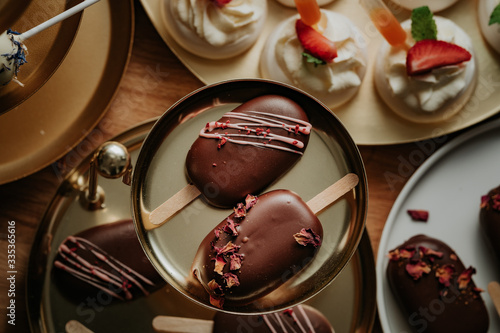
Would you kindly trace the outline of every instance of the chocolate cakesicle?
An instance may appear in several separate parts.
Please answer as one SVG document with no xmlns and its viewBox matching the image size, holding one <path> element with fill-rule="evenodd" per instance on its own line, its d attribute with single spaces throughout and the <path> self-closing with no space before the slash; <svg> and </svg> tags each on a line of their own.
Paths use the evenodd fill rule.
<svg viewBox="0 0 500 333">
<path fill-rule="evenodd" d="M 234 315 L 221 312 L 217 312 L 212 320 L 208 320 L 166 316 L 159 316 L 155 317 L 152 324 L 156 333 L 176 333 L 180 332 L 189 333 L 227 333 L 242 332 L 265 333 L 281 332 L 284 333 L 334 333 L 334 330 L 328 320 L 321 312 L 309 305 L 299 305 L 283 311 L 268 314 L 256 315 Z"/>
<path fill-rule="evenodd" d="M 129 301 L 142 296 L 146 296 L 166 284 L 158 274 L 145 255 L 137 237 L 132 220 L 128 219 L 103 225 L 96 226 L 66 238 L 58 248 L 58 253 L 54 261 L 52 273 L 55 283 L 64 294 L 69 298 L 79 302 L 85 301 L 89 297 L 93 297 L 103 292 L 108 295 L 102 299 Z"/>
<path fill-rule="evenodd" d="M 199 136 L 192 145 L 186 157 L 186 169 L 188 177 L 192 184 L 182 190 L 169 201 L 154 210 L 150 215 L 150 220 L 153 225 L 161 224 L 182 207 L 176 208 L 178 202 L 189 202 L 201 194 L 210 204 L 220 207 L 231 207 L 243 200 L 247 194 L 258 194 L 293 166 L 303 154 L 309 141 L 309 136 L 312 127 L 304 110 L 297 103 L 286 97 L 278 95 L 264 95 L 249 100 L 226 114 L 219 120 L 207 123 L 200 131 Z"/>
<path fill-rule="evenodd" d="M 495 254 L 498 261 L 500 261 L 500 186 L 490 190 L 487 194 L 481 197 L 480 214 L 479 212 L 480 220 L 480 225 L 487 242 Z"/>
<path fill-rule="evenodd" d="M 258 197 L 248 196 L 244 204 L 239 204 L 231 215 L 214 228 L 213 232 L 208 234 L 201 243 L 195 256 L 192 267 L 192 273 L 210 295 L 210 302 L 214 307 L 223 308 L 224 303 L 240 305 L 247 304 L 271 292 L 303 268 L 312 260 L 321 244 L 323 233 L 321 223 L 304 201 L 296 194 L 287 190 L 273 190 Z"/>
<path fill-rule="evenodd" d="M 416 235 L 388 253 L 390 259 L 386 272 L 389 285 L 400 306 L 404 309 L 407 321 L 415 332 L 442 332 L 467 333 L 472 332 L 479 333 L 488 331 L 489 319 L 485 304 L 480 294 L 482 290 L 477 288 L 471 277 L 476 272 L 473 267 L 466 268 L 457 255 L 449 246 L 440 240 L 423 235 Z"/>
</svg>

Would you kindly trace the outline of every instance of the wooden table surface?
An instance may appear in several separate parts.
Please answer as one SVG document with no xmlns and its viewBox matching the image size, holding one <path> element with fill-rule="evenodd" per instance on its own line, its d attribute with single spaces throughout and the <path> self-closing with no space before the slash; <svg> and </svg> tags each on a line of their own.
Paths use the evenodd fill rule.
<svg viewBox="0 0 500 333">
<path fill-rule="evenodd" d="M 157 33 L 139 2 L 135 0 L 136 26 L 133 51 L 130 62 L 116 96 L 110 108 L 98 126 L 106 140 L 143 121 L 160 115 L 172 104 L 195 89 L 202 87 L 203 83 L 190 73 L 168 48 Z M 25 275 L 30 248 L 38 225 L 60 182 L 51 167 L 47 167 L 39 172 L 17 181 L 0 186 L 0 332 L 28 332 L 29 328 L 25 305 Z M 414 171 L 437 149 L 457 134 L 423 142 L 385 146 L 359 146 L 368 177 L 369 195 L 368 214 L 366 224 L 375 256 L 386 219 L 393 204 L 402 188 Z M 7 254 L 7 221 L 16 221 L 16 264 L 17 268 L 16 285 L 16 326 L 7 325 L 6 300 L 8 285 L 6 278 Z M 137 82 L 153 82 L 158 89 L 143 90 Z M 100 144 L 88 139 L 88 142 L 96 147 Z M 377 322 L 374 331 L 381 332 Z"/>
</svg>

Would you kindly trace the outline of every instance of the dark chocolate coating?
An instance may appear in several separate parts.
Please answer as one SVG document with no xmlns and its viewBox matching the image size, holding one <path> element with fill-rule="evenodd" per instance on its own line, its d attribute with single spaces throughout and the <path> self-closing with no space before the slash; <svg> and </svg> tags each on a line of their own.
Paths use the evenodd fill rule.
<svg viewBox="0 0 500 333">
<path fill-rule="evenodd" d="M 500 186 L 489 191 L 487 195 L 487 200 L 482 201 L 481 205 L 480 214 L 480 225 L 487 242 L 495 254 L 498 261 L 500 261 L 500 210 L 494 208 L 493 196 L 500 194 Z"/>
<path fill-rule="evenodd" d="M 237 275 L 240 285 L 224 289 L 224 304 L 239 305 L 247 304 L 269 293 L 296 274 L 312 260 L 318 248 L 310 244 L 306 246 L 298 244 L 293 235 L 299 233 L 302 228 L 311 228 L 322 240 L 323 230 L 320 222 L 304 201 L 295 193 L 285 190 L 275 190 L 264 194 L 258 198 L 257 203 L 247 213 L 246 217 L 239 221 L 238 236 L 233 236 L 223 231 L 218 239 L 212 232 L 207 235 L 200 245 L 194 259 L 192 270 L 195 276 L 210 294 L 214 295 L 208 286 L 209 281 L 213 279 L 220 285 L 224 284 L 221 275 L 214 271 L 215 265 L 215 258 L 214 247 L 224 247 L 229 241 L 241 247 L 237 253 L 243 255 L 241 268 L 233 273 Z M 228 223 L 224 219 L 214 230 L 224 227 Z M 224 268 L 224 273 L 230 272 L 228 263 Z M 234 219 L 234 213 L 228 217 Z"/>
<path fill-rule="evenodd" d="M 195 140 L 188 153 L 186 160 L 186 168 L 189 179 L 200 191 L 207 200 L 213 205 L 221 207 L 232 207 L 238 202 L 242 201 L 247 194 L 258 194 L 293 166 L 301 156 L 300 154 L 269 148 L 257 147 L 250 145 L 244 145 L 228 142 L 218 149 L 218 140 L 200 137 Z M 265 95 L 250 100 L 236 108 L 232 112 L 257 111 L 283 115 L 308 122 L 308 117 L 302 108 L 295 102 L 285 97 L 276 95 Z M 284 129 L 272 129 L 272 133 L 285 136 L 292 137 L 304 143 L 304 148 L 297 150 L 304 152 L 309 139 L 309 135 L 291 132 Z M 288 144 L 273 140 L 273 144 L 288 147 Z M 244 140 L 261 142 L 268 141 L 262 138 L 258 139 L 246 139 Z M 223 117 L 218 121 L 223 122 L 229 120 L 234 123 L 234 119 Z M 229 133 L 238 133 L 237 129 L 222 130 Z M 294 122 L 283 120 L 288 125 Z"/>
<path fill-rule="evenodd" d="M 404 312 L 409 324 L 415 332 L 433 332 L 476 333 L 487 332 L 489 324 L 489 317 L 483 300 L 473 281 L 469 282 L 465 289 L 460 289 L 457 283 L 457 278 L 466 268 L 456 254 L 448 245 L 441 241 L 424 235 L 416 235 L 397 247 L 397 249 L 420 249 L 422 247 L 443 253 L 441 258 L 431 255 L 419 255 L 420 251 L 411 259 L 405 258 L 391 259 L 387 268 L 387 278 L 391 289 Z M 432 271 L 423 274 L 420 278 L 415 279 L 406 271 L 406 266 L 410 261 L 415 262 L 420 260 L 430 265 Z M 447 288 L 442 284 L 436 276 L 436 270 L 446 264 L 453 265 L 455 271 L 452 276 L 451 283 Z"/>
<path fill-rule="evenodd" d="M 110 288 L 125 301 L 129 300 L 124 293 L 124 287 L 132 294 L 133 299 L 146 295 L 164 286 L 165 282 L 159 275 L 146 256 L 140 244 L 131 219 L 120 221 L 90 228 L 73 236 L 85 239 L 101 249 L 100 253 L 105 253 L 108 260 L 114 258 L 151 281 L 153 285 L 140 280 L 137 276 L 128 273 L 144 287 L 146 293 L 125 277 L 121 276 L 122 287 L 113 286 L 104 282 L 99 284 L 105 288 Z M 98 295 L 104 291 L 76 277 L 67 270 L 59 265 L 55 265 L 52 270 L 54 284 L 70 299 L 79 303 L 84 302 L 89 298 L 101 298 L 109 302 L 119 300 L 115 297 Z M 89 250 L 93 247 L 83 242 L 79 242 L 84 248 L 80 247 L 71 240 L 67 238 L 63 243 L 75 253 L 92 264 L 112 273 L 116 276 L 120 275 L 117 271 L 98 258 Z M 58 261 L 67 267 L 76 268 L 58 253 L 54 262 Z"/>
<path fill-rule="evenodd" d="M 213 333 L 235 333 L 242 332 L 263 333 L 282 332 L 302 332 L 301 327 L 307 332 L 324 333 L 333 333 L 334 331 L 326 317 L 316 309 L 307 305 L 299 305 L 288 310 L 271 314 L 259 315 L 249 315 L 241 316 L 218 312 L 214 318 L 214 326 Z M 311 330 L 308 323 L 312 324 L 313 330 Z M 264 321 L 264 316 L 268 320 Z M 285 326 L 285 331 L 281 329 Z"/>
</svg>

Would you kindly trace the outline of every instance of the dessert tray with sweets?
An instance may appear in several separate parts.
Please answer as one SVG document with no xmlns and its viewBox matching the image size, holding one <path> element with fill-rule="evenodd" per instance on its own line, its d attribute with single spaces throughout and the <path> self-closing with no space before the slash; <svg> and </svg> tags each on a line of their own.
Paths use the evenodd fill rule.
<svg viewBox="0 0 500 333">
<path fill-rule="evenodd" d="M 483 299 L 489 319 L 489 332 L 497 332 L 500 328 L 500 320 L 489 291 L 489 283 L 500 279 L 498 261 L 488 239 L 498 234 L 484 227 L 485 218 L 483 214 L 487 201 L 487 194 L 499 185 L 496 167 L 500 161 L 498 154 L 493 153 L 500 142 L 499 119 L 472 129 L 462 134 L 445 145 L 427 160 L 422 165 L 409 180 L 398 197 L 389 215 L 381 238 L 377 266 L 377 302 L 382 326 L 385 332 L 415 331 L 431 325 L 430 320 L 437 322 L 447 306 L 467 295 L 466 288 L 457 291 L 442 283 L 433 297 L 427 299 L 425 304 L 420 304 L 423 310 L 408 314 L 402 311 L 389 281 L 395 278 L 388 271 L 388 264 L 399 262 L 394 251 L 398 249 L 397 257 L 402 257 L 402 247 L 411 252 L 414 248 L 399 245 L 418 235 L 424 235 L 446 243 L 461 260 L 466 268 L 470 267 L 477 294 L 472 295 L 474 300 Z M 401 285 L 414 279 L 416 287 L 419 282 L 428 283 L 428 279 L 434 279 L 435 269 L 431 263 L 432 270 L 419 276 L 413 274 L 401 273 Z M 484 319 L 481 319 L 482 330 L 478 324 L 473 331 L 484 331 Z M 471 304 L 466 312 L 464 316 L 472 314 L 474 308 Z M 439 263 L 441 254 L 437 253 L 437 257 L 431 260 L 434 264 Z M 452 266 L 457 266 L 456 258 L 452 257 Z M 498 215 L 497 207 L 492 209 L 493 215 Z M 430 244 L 434 243 L 427 240 L 420 243 Z"/>
<path fill-rule="evenodd" d="M 93 332 L 108 331 L 130 331 L 155 332 L 152 321 L 159 316 L 212 320 L 216 312 L 198 304 L 161 280 L 153 267 L 142 252 L 143 261 L 129 251 L 139 246 L 130 214 L 130 188 L 117 179 L 108 179 L 100 176 L 97 183 L 105 195 L 104 209 L 89 210 L 81 202 L 86 190 L 90 175 L 89 166 L 95 154 L 91 154 L 78 166 L 68 174 L 52 201 L 39 227 L 32 248 L 27 275 L 28 312 L 32 332 L 81 332 L 82 326 Z M 306 303 L 323 313 L 336 332 L 371 332 L 376 312 L 375 297 L 375 263 L 368 235 L 364 232 L 352 257 L 334 281 Z M 135 279 L 123 275 L 133 286 L 116 284 L 110 289 L 109 284 L 86 279 L 92 275 L 80 266 L 85 266 L 90 254 L 91 262 L 104 269 L 108 260 L 114 265 L 126 264 L 128 273 Z M 129 151 L 133 168 L 137 167 L 141 147 L 158 119 L 154 119 L 129 130 L 114 138 L 112 142 L 121 143 Z M 197 222 L 193 220 L 187 227 L 190 247 L 196 247 L 196 239 L 204 236 L 205 231 L 194 227 Z M 217 220 L 220 213 L 199 203 L 195 207 L 203 210 L 205 230 L 212 219 Z M 186 118 L 176 118 L 188 128 L 198 128 L 198 122 L 191 121 L 200 116 L 186 113 Z M 170 162 L 182 161 L 185 154 L 174 147 L 174 152 L 168 154 Z M 120 288 L 131 290 L 133 294 L 127 296 Z M 185 257 L 179 250 L 175 254 L 177 259 Z M 184 238 L 176 234 L 172 237 L 167 234 L 167 239 Z M 134 285 L 143 285 L 144 289 L 139 289 Z M 126 234 L 133 234 L 135 241 L 131 238 Z M 156 240 L 153 246 L 161 244 Z M 209 110 L 207 114 L 211 116 L 213 112 Z M 181 123 L 176 125 L 186 129 Z M 224 105 L 224 98 L 219 99 Z"/>
<path fill-rule="evenodd" d="M 391 110 L 379 95 L 375 86 L 375 70 L 378 52 L 384 40 L 358 1 L 335 0 L 324 4 L 320 3 L 322 9 L 341 14 L 351 20 L 358 29 L 365 43 L 367 57 L 366 72 L 357 93 L 349 101 L 339 106 L 331 107 L 333 112 L 338 116 L 351 134 L 357 144 L 368 145 L 379 145 L 403 143 L 431 138 L 454 132 L 477 123 L 497 113 L 499 102 L 497 97 L 498 81 L 500 71 L 497 53 L 488 44 L 480 32 L 478 1 L 457 1 L 453 3 L 449 1 L 436 2 L 430 6 L 438 11 L 433 14 L 453 21 L 469 34 L 474 52 L 474 61 L 477 65 L 477 75 L 468 92 L 468 100 L 455 115 L 445 114 L 438 117 L 443 120 L 430 123 L 410 120 Z M 206 59 L 188 52 L 177 43 L 164 17 L 167 2 L 160 0 L 141 0 L 142 4 L 158 32 L 166 43 L 184 64 L 202 81 L 207 84 L 233 78 L 262 78 L 262 73 L 259 67 L 262 52 L 268 38 L 281 22 L 297 14 L 297 9 L 283 5 L 277 1 L 267 1 L 268 12 L 262 31 L 254 44 L 247 50 L 236 56 L 225 59 Z M 410 18 L 411 10 L 387 1 L 398 21 L 402 22 Z M 448 8 L 442 9 L 440 3 L 448 3 Z"/>
<path fill-rule="evenodd" d="M 19 74 L 19 79 L 25 83 L 25 87 L 15 91 L 28 91 L 31 80 L 39 89 L 31 97 L 15 108 L 1 115 L 0 128 L 0 185 L 26 176 L 47 166 L 68 152 L 90 132 L 104 115 L 117 89 L 129 60 L 133 39 L 133 1 L 117 6 L 111 1 L 102 1 L 85 10 L 80 21 L 72 22 L 79 14 L 63 21 L 61 28 L 54 26 L 27 40 L 36 45 L 29 45 L 29 63 L 24 64 Z M 33 0 L 28 10 L 40 10 L 43 2 Z M 39 87 L 48 77 L 47 71 L 50 67 L 58 69 L 43 86 Z M 22 78 L 22 72 L 30 73 L 28 65 L 33 67 L 35 72 L 28 78 Z M 11 82 L 0 91 L 1 96 L 16 82 Z M 49 58 L 46 53 L 38 53 L 38 47 L 51 52 Z M 47 44 L 38 46 L 39 41 Z M 95 47 L 88 47 L 90 42 Z M 52 16 L 43 17 L 48 20 Z M 95 38 L 96 34 L 102 38 Z M 31 22 L 28 27 L 33 27 Z M 53 40 L 57 37 L 57 43 Z"/>
</svg>

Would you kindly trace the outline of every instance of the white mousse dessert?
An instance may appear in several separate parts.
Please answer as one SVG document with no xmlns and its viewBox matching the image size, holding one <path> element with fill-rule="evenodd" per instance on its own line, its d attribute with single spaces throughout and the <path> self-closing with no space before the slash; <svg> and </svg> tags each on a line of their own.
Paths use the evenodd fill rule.
<svg viewBox="0 0 500 333">
<path fill-rule="evenodd" d="M 497 19 L 490 23 L 490 19 L 496 7 L 500 5 L 500 0 L 478 0 L 478 19 L 481 32 L 483 36 L 487 42 L 496 52 L 500 53 L 500 24 Z"/>
<path fill-rule="evenodd" d="M 20 66 L 27 62 L 25 56 L 27 50 L 26 46 L 18 39 L 16 34 L 10 30 L 0 34 L 0 87 L 8 84 L 9 82 L 14 81 L 22 85 L 17 79 L 17 75 Z"/>
<path fill-rule="evenodd" d="M 198 56 L 209 59 L 226 59 L 237 55 L 249 49 L 255 42 L 262 31 L 267 14 L 267 0 L 164 0 L 163 5 L 163 17 L 168 31 L 175 41 L 186 50 Z"/>
<path fill-rule="evenodd" d="M 374 74 L 375 83 L 377 90 L 384 101 L 395 113 L 411 121 L 421 123 L 430 123 L 446 120 L 454 115 L 463 107 L 470 97 L 474 89 L 477 75 L 477 68 L 471 39 L 466 32 L 450 20 L 442 17 L 434 16 L 435 24 L 437 28 L 437 36 L 436 40 L 422 42 L 430 44 L 442 44 L 454 46 L 461 52 L 469 52 L 470 60 L 448 65 L 440 66 L 415 75 L 410 75 L 408 68 L 408 48 L 402 47 L 393 47 L 384 41 L 377 55 Z M 415 59 L 414 63 L 424 63 L 429 60 L 438 62 L 450 59 L 450 54 L 437 47 L 421 59 Z M 414 46 L 416 43 L 411 34 L 411 21 L 407 20 L 401 24 L 408 36 L 407 47 Z"/>
<path fill-rule="evenodd" d="M 332 11 L 321 10 L 321 19 L 318 26 L 323 36 L 335 44 L 337 51 L 337 55 L 332 61 L 322 64 L 310 63 L 304 55 L 304 48 L 299 39 L 295 27 L 300 15 L 293 16 L 278 25 L 268 38 L 261 54 L 260 65 L 261 77 L 282 82 L 292 85 L 309 93 L 320 100 L 330 108 L 335 108 L 347 102 L 358 92 L 365 74 L 367 61 L 366 44 L 361 32 L 348 18 Z"/>
</svg>

